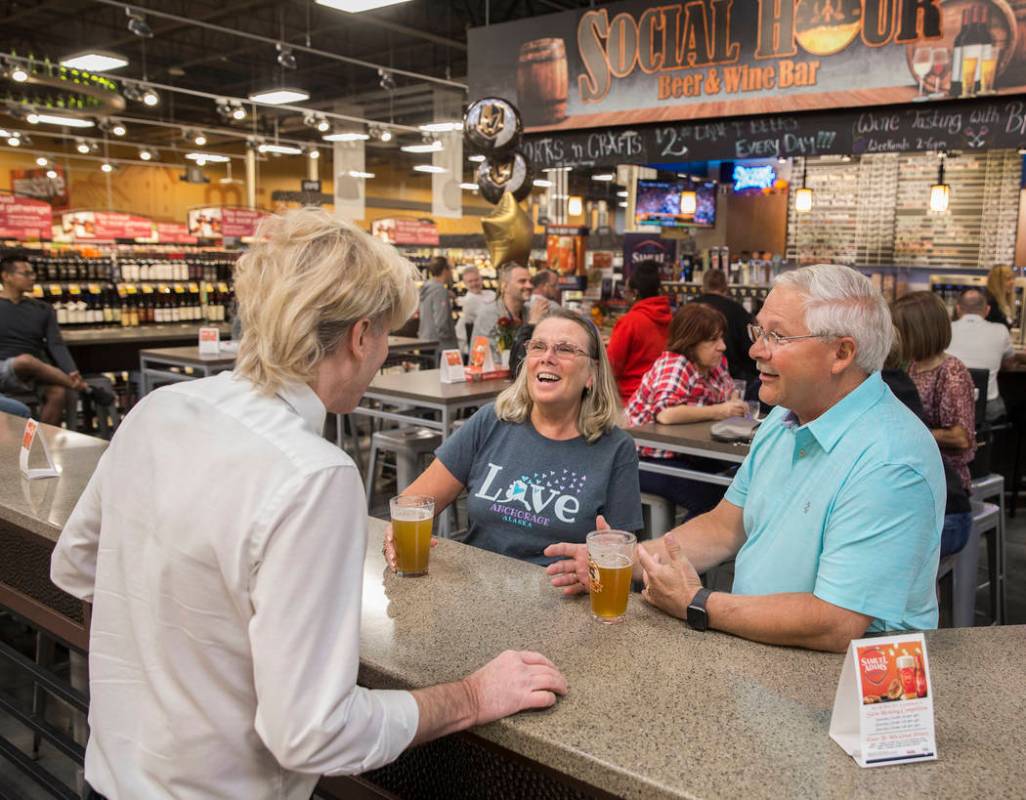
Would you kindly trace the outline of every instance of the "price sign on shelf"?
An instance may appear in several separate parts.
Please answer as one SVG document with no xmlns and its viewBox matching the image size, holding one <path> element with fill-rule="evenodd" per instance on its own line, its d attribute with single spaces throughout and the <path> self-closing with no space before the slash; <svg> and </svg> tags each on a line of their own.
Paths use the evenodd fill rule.
<svg viewBox="0 0 1026 800">
<path fill-rule="evenodd" d="M 220 351 L 219 348 L 219 340 L 220 332 L 218 328 L 214 327 L 203 327 L 199 329 L 198 349 L 200 355 L 218 355 Z"/>
</svg>

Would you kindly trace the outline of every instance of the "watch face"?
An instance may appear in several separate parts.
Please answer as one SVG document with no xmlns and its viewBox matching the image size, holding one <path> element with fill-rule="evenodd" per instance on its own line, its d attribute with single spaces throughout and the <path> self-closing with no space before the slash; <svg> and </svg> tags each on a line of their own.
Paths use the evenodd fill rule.
<svg viewBox="0 0 1026 800">
<path fill-rule="evenodd" d="M 688 607 L 687 612 L 687 621 L 690 628 L 700 631 L 706 631 L 708 622 L 707 614 L 704 608 L 698 607 L 693 605 Z"/>
</svg>

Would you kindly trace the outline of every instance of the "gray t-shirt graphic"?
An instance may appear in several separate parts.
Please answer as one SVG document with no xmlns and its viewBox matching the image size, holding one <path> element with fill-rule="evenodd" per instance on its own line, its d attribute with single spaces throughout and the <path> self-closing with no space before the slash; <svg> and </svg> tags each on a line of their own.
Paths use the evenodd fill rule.
<svg viewBox="0 0 1026 800">
<path fill-rule="evenodd" d="M 617 427 L 590 444 L 583 437 L 562 441 L 549 440 L 537 432 L 529 421 L 519 424 L 498 421 L 492 404 L 482 408 L 435 452 L 438 458 L 457 479 L 467 487 L 469 527 L 466 543 L 501 554 L 545 566 L 555 560 L 541 555 L 546 546 L 560 541 L 584 543 L 587 533 L 594 530 L 596 516 L 602 513 L 612 528 L 638 532 L 643 526 L 636 450 L 630 436 Z"/>
</svg>

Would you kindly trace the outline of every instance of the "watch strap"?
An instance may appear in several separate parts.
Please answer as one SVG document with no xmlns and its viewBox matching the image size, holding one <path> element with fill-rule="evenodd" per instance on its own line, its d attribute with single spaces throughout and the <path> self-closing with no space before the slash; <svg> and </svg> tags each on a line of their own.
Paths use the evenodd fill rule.
<svg viewBox="0 0 1026 800">
<path fill-rule="evenodd" d="M 697 591 L 687 609 L 687 624 L 693 629 L 703 631 L 707 630 L 708 626 L 708 613 L 706 608 L 707 600 L 712 591 L 710 588 L 702 587 Z"/>
</svg>

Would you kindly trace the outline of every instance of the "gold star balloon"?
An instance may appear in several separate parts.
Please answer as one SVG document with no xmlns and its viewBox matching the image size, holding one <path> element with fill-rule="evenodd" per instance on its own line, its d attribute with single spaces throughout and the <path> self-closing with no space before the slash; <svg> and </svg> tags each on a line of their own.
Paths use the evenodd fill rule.
<svg viewBox="0 0 1026 800">
<path fill-rule="evenodd" d="M 512 262 L 526 266 L 531 248 L 533 236 L 533 223 L 517 202 L 513 195 L 507 192 L 503 194 L 494 211 L 482 220 L 483 233 L 493 264 L 496 269 L 507 263 Z"/>
</svg>

